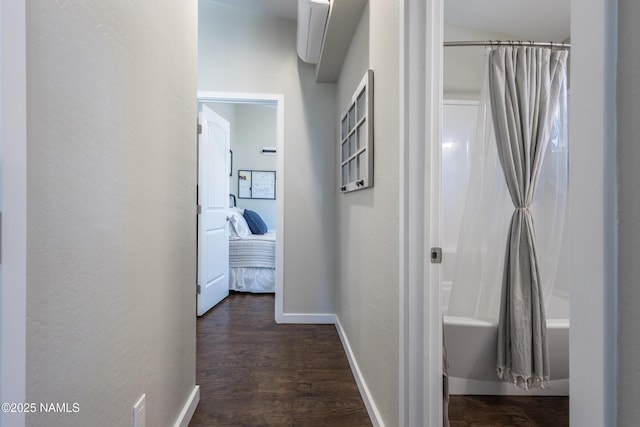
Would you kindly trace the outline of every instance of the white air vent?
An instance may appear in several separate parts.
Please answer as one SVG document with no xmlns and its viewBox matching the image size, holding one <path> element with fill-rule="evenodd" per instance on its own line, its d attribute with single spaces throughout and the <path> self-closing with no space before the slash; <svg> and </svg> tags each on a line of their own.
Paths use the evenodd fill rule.
<svg viewBox="0 0 640 427">
<path fill-rule="evenodd" d="M 318 63 L 320 56 L 330 4 L 329 0 L 298 0 L 297 40 L 297 51 L 299 56 L 303 61 L 314 64 Z"/>
</svg>

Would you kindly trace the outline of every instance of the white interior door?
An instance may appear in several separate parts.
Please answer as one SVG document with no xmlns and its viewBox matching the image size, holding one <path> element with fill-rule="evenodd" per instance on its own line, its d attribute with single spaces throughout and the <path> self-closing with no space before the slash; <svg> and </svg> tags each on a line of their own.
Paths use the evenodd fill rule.
<svg viewBox="0 0 640 427">
<path fill-rule="evenodd" d="M 230 144 L 230 126 L 228 122 L 204 104 L 200 104 L 199 121 L 201 129 L 198 140 L 198 197 L 199 211 L 198 220 L 197 315 L 201 316 L 229 295 L 229 241 L 227 216 L 229 196 L 229 171 L 228 156 Z"/>
</svg>

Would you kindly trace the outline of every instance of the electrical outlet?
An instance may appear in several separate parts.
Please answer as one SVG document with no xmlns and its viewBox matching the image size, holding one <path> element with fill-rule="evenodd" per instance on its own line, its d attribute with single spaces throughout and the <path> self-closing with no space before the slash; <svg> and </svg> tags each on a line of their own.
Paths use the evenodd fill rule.
<svg viewBox="0 0 640 427">
<path fill-rule="evenodd" d="M 133 427 L 145 427 L 146 409 L 146 394 L 143 394 L 133 408 Z"/>
</svg>

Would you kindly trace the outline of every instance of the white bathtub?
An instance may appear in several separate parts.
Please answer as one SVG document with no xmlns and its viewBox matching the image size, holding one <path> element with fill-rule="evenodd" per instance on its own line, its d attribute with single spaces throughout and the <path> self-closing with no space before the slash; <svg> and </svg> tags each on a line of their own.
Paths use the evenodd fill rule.
<svg viewBox="0 0 640 427">
<path fill-rule="evenodd" d="M 547 335 L 549 346 L 551 381 L 549 389 L 540 390 L 523 391 L 510 384 L 497 381 L 496 370 L 497 322 L 492 322 L 469 318 L 444 315 L 444 333 L 448 359 L 451 394 L 517 394 L 568 395 L 569 361 L 569 336 L 568 299 L 555 295 L 547 310 Z"/>
</svg>

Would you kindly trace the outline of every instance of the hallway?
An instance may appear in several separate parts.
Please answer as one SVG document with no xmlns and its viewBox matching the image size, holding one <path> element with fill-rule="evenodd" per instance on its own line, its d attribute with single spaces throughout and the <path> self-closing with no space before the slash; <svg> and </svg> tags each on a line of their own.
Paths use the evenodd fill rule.
<svg viewBox="0 0 640 427">
<path fill-rule="evenodd" d="M 232 293 L 227 299 L 197 321 L 197 383 L 201 388 L 201 400 L 190 424 L 191 427 L 212 426 L 371 426 L 370 421 L 359 393 L 335 327 L 331 325 L 277 325 L 274 320 L 274 296 L 270 294 L 248 294 Z"/>
</svg>

